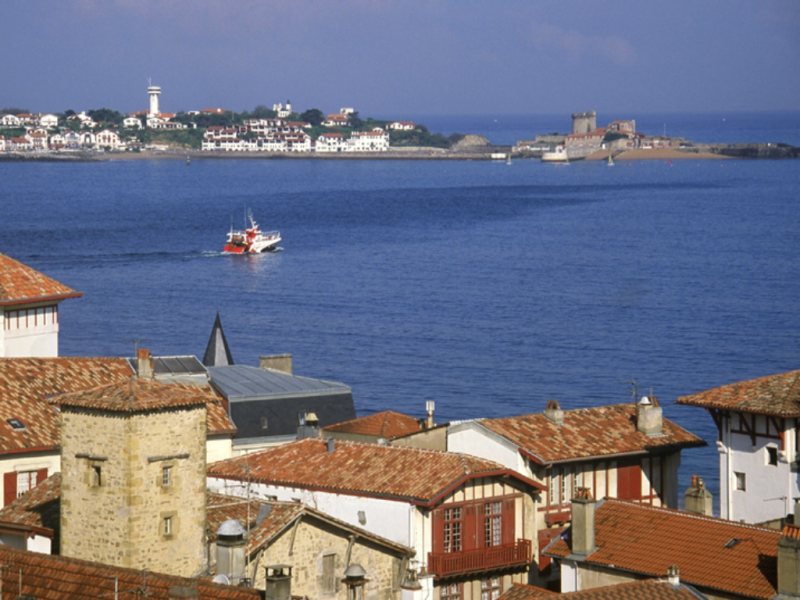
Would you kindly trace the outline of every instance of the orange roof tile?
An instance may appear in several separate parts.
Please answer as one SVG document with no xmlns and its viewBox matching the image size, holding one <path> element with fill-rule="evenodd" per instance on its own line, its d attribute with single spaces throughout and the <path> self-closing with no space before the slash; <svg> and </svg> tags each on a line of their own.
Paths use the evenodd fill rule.
<svg viewBox="0 0 800 600">
<path fill-rule="evenodd" d="M 117 567 L 71 558 L 17 550 L 0 544 L 0 575 L 3 595 L 11 598 L 26 597 L 50 600 L 95 600 L 99 598 L 114 598 L 116 585 L 121 592 L 120 597 L 144 596 L 154 599 L 194 598 L 198 600 L 258 600 L 261 596 L 257 590 L 239 587 L 214 584 L 207 580 L 196 578 L 185 578 L 158 573 Z"/>
<path fill-rule="evenodd" d="M 387 410 L 370 415 L 334 424 L 324 427 L 324 431 L 372 436 L 385 439 L 392 439 L 421 431 L 422 427 L 417 419 L 412 416 L 393 411 Z"/>
<path fill-rule="evenodd" d="M 500 600 L 535 600 L 560 597 L 573 600 L 697 600 L 698 596 L 693 593 L 686 586 L 680 585 L 675 587 L 665 580 L 647 579 L 599 587 L 591 589 L 561 594 L 539 587 L 523 584 L 515 584 L 506 592 L 500 596 Z"/>
<path fill-rule="evenodd" d="M 5 524 L 9 524 L 51 535 L 60 527 L 60 505 L 61 473 L 56 473 L 39 483 L 31 490 L 0 510 L 0 530 Z"/>
<path fill-rule="evenodd" d="M 698 393 L 679 397 L 677 401 L 680 404 L 697 406 L 714 409 L 789 417 L 800 417 L 800 369 L 789 372 L 767 376 L 717 387 Z"/>
<path fill-rule="evenodd" d="M 38 302 L 59 301 L 69 298 L 81 297 L 82 294 L 28 266 L 0 252 L 0 306 L 10 306 Z"/>
<path fill-rule="evenodd" d="M 568 410 L 564 410 L 563 425 L 556 425 L 542 413 L 494 419 L 484 419 L 479 422 L 488 429 L 504 437 L 519 447 L 520 451 L 539 463 L 545 464 L 612 455 L 645 453 L 662 448 L 681 448 L 706 445 L 703 440 L 667 419 L 663 418 L 663 435 L 650 436 L 637 430 L 635 418 L 636 406 L 632 403 Z"/>
<path fill-rule="evenodd" d="M 336 440 L 330 453 L 325 441 L 318 439 L 305 439 L 256 453 L 211 464 L 208 468 L 208 476 L 226 479 L 242 480 L 326 491 L 343 494 L 393 498 L 424 506 L 434 505 L 465 481 L 478 477 L 507 476 L 532 490 L 541 490 L 540 485 L 494 462 L 460 454 L 400 447 L 383 446 Z"/>
<path fill-rule="evenodd" d="M 670 565 L 678 565 L 681 580 L 691 585 L 753 598 L 771 598 L 776 594 L 777 572 L 777 544 L 781 535 L 780 531 L 669 509 L 648 507 L 612 499 L 606 499 L 597 504 L 595 518 L 595 539 L 597 550 L 579 561 L 589 564 L 650 576 L 662 576 Z M 571 556 L 570 546 L 563 536 L 544 550 L 545 555 L 561 558 Z"/>
<path fill-rule="evenodd" d="M 164 383 L 149 379 L 131 378 L 126 381 L 96 388 L 62 395 L 52 398 L 51 403 L 61 407 L 85 408 L 120 413 L 138 413 L 156 411 L 173 408 L 204 406 L 207 401 L 216 399 L 209 385 L 204 387 L 174 383 Z"/>
</svg>

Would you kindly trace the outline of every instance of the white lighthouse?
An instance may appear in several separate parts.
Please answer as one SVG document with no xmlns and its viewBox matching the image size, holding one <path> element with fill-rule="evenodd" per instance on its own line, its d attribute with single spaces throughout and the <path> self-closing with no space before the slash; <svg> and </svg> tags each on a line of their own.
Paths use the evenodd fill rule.
<svg viewBox="0 0 800 600">
<path fill-rule="evenodd" d="M 161 91 L 160 86 L 150 84 L 148 88 L 149 102 L 149 110 L 148 117 L 157 116 L 160 114 L 159 105 L 159 98 Z"/>
</svg>

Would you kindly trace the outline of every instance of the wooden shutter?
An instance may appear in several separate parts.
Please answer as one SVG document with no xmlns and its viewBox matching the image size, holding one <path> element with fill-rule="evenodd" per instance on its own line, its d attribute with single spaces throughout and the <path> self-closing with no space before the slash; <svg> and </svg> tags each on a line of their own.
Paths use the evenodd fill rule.
<svg viewBox="0 0 800 600">
<path fill-rule="evenodd" d="M 482 528 L 479 521 L 482 521 L 478 510 L 483 505 L 472 504 L 464 506 L 463 527 L 463 539 L 462 550 L 470 550 L 478 548 L 482 546 L 482 538 L 479 534 L 482 536 Z"/>
<path fill-rule="evenodd" d="M 35 472 L 37 473 L 36 484 L 37 486 L 43 482 L 46 479 L 48 475 L 48 470 L 49 469 L 45 468 L 44 469 L 40 469 Z"/>
<path fill-rule="evenodd" d="M 432 512 L 432 543 L 433 553 L 440 554 L 444 552 L 444 508 L 438 508 Z"/>
<path fill-rule="evenodd" d="M 642 480 L 641 465 L 637 462 L 630 464 L 619 464 L 617 468 L 617 498 L 625 500 L 640 500 L 642 495 Z"/>
<path fill-rule="evenodd" d="M 16 499 L 17 481 L 17 476 L 16 472 L 4 473 L 4 506 L 6 506 Z"/>
<path fill-rule="evenodd" d="M 502 501 L 502 544 L 509 544 L 515 542 L 515 498 L 508 498 Z"/>
</svg>

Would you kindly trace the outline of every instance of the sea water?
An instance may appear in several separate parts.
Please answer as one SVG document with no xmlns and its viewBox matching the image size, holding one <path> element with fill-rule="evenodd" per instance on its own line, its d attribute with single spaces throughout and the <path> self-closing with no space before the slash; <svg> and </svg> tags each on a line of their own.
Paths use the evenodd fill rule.
<svg viewBox="0 0 800 600">
<path fill-rule="evenodd" d="M 426 399 L 436 400 L 436 421 L 539 412 L 552 397 L 566 409 L 631 401 L 634 393 L 657 395 L 669 417 L 706 440 L 710 446 L 683 452 L 681 488 L 698 472 L 718 494 L 717 430 L 704 410 L 675 405 L 676 397 L 731 382 L 800 367 L 800 163 L 796 161 L 692 160 L 545 165 L 532 160 L 507 163 L 447 161 L 197 160 L 192 161 L 148 160 L 93 163 L 0 163 L 0 250 L 81 291 L 84 297 L 61 304 L 61 354 L 131 356 L 138 345 L 159 355 L 202 354 L 218 310 L 236 363 L 257 364 L 259 354 L 292 352 L 297 374 L 341 381 L 351 386 L 359 414 L 391 409 L 422 416 Z M 247 207 L 264 228 L 281 230 L 283 251 L 259 256 L 225 256 L 220 251 L 230 226 L 240 227 Z"/>
</svg>

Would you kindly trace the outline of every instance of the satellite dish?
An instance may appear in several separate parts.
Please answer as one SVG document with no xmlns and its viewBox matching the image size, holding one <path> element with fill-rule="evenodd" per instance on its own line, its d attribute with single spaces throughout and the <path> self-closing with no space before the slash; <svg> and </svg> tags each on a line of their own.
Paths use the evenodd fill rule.
<svg viewBox="0 0 800 600">
<path fill-rule="evenodd" d="M 218 574 L 213 577 L 212 582 L 214 583 L 226 585 L 230 585 L 230 581 L 228 577 L 224 574 Z"/>
</svg>

